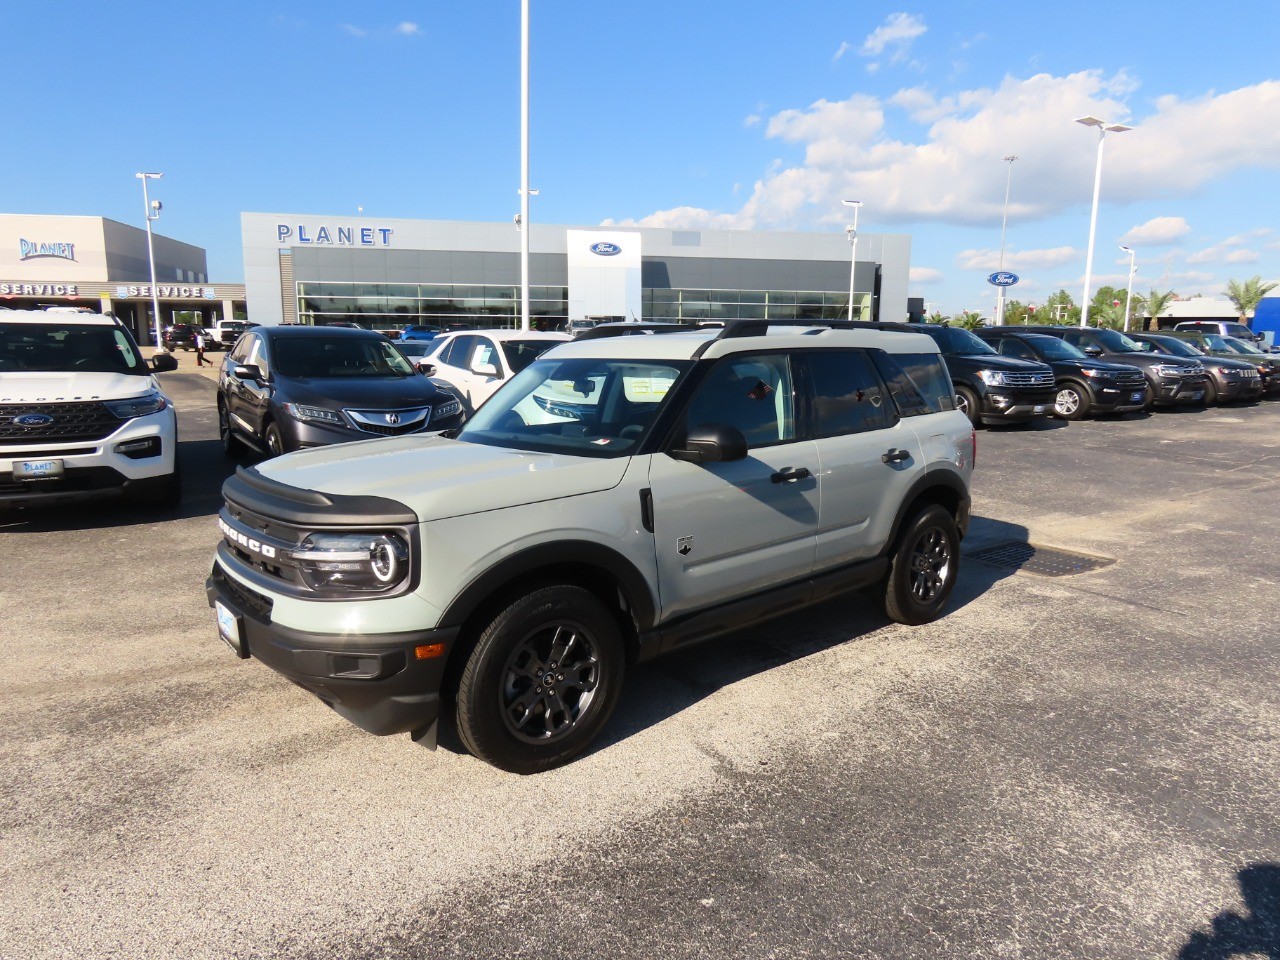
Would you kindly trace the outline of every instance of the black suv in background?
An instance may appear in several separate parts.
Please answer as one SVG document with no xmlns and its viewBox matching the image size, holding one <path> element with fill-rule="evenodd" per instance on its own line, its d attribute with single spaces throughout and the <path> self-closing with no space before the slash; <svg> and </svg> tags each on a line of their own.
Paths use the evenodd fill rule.
<svg viewBox="0 0 1280 960">
<path fill-rule="evenodd" d="M 1090 415 L 1120 413 L 1143 410 L 1148 402 L 1148 386 L 1142 370 L 1136 366 L 1092 359 L 1077 348 L 1056 337 L 1040 333 L 1028 333 L 1021 327 L 1000 326 L 982 329 L 976 333 L 1002 356 L 1034 360 L 1049 364 L 1056 378 L 1054 412 L 1063 419 L 1080 420 Z"/>
<path fill-rule="evenodd" d="M 1149 407 L 1204 403 L 1207 377 L 1202 364 L 1196 360 L 1152 353 L 1143 349 L 1142 345 L 1127 335 L 1111 329 L 1086 327 L 1043 326 L 1019 328 L 1026 331 L 1053 335 L 1078 348 L 1089 357 L 1133 365 L 1141 368 L 1151 390 Z"/>
<path fill-rule="evenodd" d="M 1051 367 L 1038 361 L 999 356 L 993 348 L 966 329 L 934 324 L 903 324 L 906 329 L 927 334 L 937 343 L 946 363 L 956 394 L 958 407 L 976 427 L 985 422 L 1008 422 L 1025 423 L 1045 418 L 1053 411 L 1055 376 Z"/>
<path fill-rule="evenodd" d="M 273 456 L 292 450 L 354 440 L 439 431 L 459 426 L 464 417 L 461 403 L 419 372 L 390 341 L 376 332 L 333 327 L 291 326 L 259 327 L 244 333 L 221 364 L 217 402 L 220 436 L 225 452 L 233 455 L 242 443 Z"/>
<path fill-rule="evenodd" d="M 1205 368 L 1207 375 L 1205 394 L 1205 403 L 1225 403 L 1239 401 L 1257 401 L 1263 393 L 1263 383 L 1257 365 L 1243 360 L 1206 356 L 1193 345 L 1178 337 L 1160 334 L 1131 334 L 1133 338 L 1157 353 L 1199 360 Z"/>
</svg>

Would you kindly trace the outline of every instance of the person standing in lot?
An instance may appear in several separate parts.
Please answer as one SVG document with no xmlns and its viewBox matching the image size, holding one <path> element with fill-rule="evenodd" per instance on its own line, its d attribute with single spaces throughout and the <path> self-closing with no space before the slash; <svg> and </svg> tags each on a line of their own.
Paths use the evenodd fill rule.
<svg viewBox="0 0 1280 960">
<path fill-rule="evenodd" d="M 202 329 L 197 328 L 195 335 L 196 358 L 198 367 L 205 365 L 213 366 L 212 362 L 205 357 L 206 337 Z"/>
</svg>

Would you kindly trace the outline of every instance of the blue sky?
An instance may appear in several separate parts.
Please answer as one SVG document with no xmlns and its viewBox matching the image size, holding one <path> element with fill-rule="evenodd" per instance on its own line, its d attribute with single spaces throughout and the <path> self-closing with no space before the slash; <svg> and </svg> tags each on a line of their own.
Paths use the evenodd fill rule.
<svg viewBox="0 0 1280 960">
<path fill-rule="evenodd" d="M 1005 267 L 1023 278 L 1012 294 L 1035 303 L 1064 285 L 1078 300 L 1083 278 L 1097 136 L 1072 119 L 1090 113 L 1135 129 L 1106 139 L 1094 283 L 1126 281 L 1125 241 L 1137 250 L 1137 288 L 1215 296 L 1229 278 L 1280 279 L 1280 83 L 1274 46 L 1280 19 L 1275 0 L 1194 9 L 1166 3 L 832 2 L 828 0 L 610 3 L 532 0 L 533 222 L 842 231 L 842 196 L 862 199 L 860 229 L 912 234 L 913 293 L 942 311 L 991 310 L 1006 178 L 1013 155 Z M 257 211 L 506 221 L 519 209 L 519 1 L 328 3 L 72 3 L 17 4 L 6 10 L 8 82 L 2 212 L 99 215 L 142 225 L 137 169 L 163 170 L 161 233 L 208 248 L 212 281 L 242 279 L 239 213 Z"/>
</svg>

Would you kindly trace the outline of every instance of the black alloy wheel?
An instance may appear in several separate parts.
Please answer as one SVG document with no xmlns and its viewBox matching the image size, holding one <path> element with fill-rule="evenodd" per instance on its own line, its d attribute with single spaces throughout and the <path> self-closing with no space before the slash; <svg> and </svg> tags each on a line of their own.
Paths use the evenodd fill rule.
<svg viewBox="0 0 1280 960">
<path fill-rule="evenodd" d="M 541 588 L 515 600 L 491 621 L 482 633 L 466 665 L 458 687 L 456 720 L 460 739 L 472 754 L 502 769 L 521 774 L 536 773 L 565 764 L 585 750 L 611 715 L 617 700 L 624 671 L 624 647 L 616 619 L 605 603 L 583 588 L 566 584 Z"/>
<path fill-rule="evenodd" d="M 901 534 L 891 559 L 890 569 L 885 586 L 884 603 L 886 615 L 896 622 L 911 625 L 928 623 L 940 617 L 957 579 L 959 568 L 959 532 L 953 517 L 944 507 L 933 503 L 911 518 Z"/>
<path fill-rule="evenodd" d="M 229 414 L 225 403 L 219 402 L 218 407 L 218 418 L 219 438 L 224 454 L 228 456 L 233 456 L 239 453 L 242 445 L 232 431 Z"/>
</svg>

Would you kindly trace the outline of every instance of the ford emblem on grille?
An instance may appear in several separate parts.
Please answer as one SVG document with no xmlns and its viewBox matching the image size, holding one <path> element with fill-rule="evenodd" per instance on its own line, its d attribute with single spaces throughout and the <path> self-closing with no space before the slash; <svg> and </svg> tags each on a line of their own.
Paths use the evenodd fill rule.
<svg viewBox="0 0 1280 960">
<path fill-rule="evenodd" d="M 396 425 L 400 423 L 400 417 L 398 413 L 393 412 L 385 413 L 385 420 L 388 425 Z"/>
<path fill-rule="evenodd" d="M 12 418 L 12 422 L 17 425 L 22 427 L 31 428 L 47 426 L 53 423 L 55 419 L 53 416 L 42 413 L 27 413 Z"/>
</svg>

